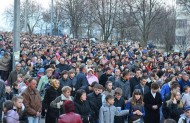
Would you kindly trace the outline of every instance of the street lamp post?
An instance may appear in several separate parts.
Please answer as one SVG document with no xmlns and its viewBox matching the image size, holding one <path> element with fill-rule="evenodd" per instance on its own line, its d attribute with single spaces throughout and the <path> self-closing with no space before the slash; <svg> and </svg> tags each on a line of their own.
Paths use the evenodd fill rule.
<svg viewBox="0 0 190 123">
<path fill-rule="evenodd" d="M 20 56 L 20 0 L 14 0 L 14 21 L 13 36 L 13 69 L 15 69 L 15 66 L 16 62 L 19 62 Z"/>
<path fill-rule="evenodd" d="M 53 0 L 51 0 L 51 24 L 50 33 L 52 37 L 53 34 Z"/>
</svg>

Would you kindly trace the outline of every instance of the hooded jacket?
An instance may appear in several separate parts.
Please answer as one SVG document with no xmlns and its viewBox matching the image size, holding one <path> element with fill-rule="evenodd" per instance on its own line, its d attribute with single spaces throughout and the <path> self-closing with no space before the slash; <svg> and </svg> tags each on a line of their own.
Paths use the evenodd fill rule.
<svg viewBox="0 0 190 123">
<path fill-rule="evenodd" d="M 13 110 L 9 110 L 6 114 L 4 118 L 5 122 L 6 123 L 19 123 L 19 116 L 17 112 Z"/>
</svg>

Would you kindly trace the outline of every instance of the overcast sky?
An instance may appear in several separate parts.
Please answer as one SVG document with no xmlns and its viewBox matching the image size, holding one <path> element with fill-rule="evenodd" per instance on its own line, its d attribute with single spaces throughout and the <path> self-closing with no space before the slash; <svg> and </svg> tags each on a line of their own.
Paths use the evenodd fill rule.
<svg viewBox="0 0 190 123">
<path fill-rule="evenodd" d="M 3 15 L 4 10 L 8 7 L 14 4 L 14 0 L 0 0 L 1 1 L 0 4 L 1 2 L 0 17 L 0 31 L 4 30 L 9 31 L 11 31 L 12 27 L 8 27 L 7 25 L 8 25 L 5 19 L 5 15 Z M 51 1 L 52 0 L 34 0 L 37 2 L 41 3 L 41 5 L 45 8 L 47 8 L 49 4 Z M 166 3 L 172 5 L 172 1 L 176 1 L 174 0 L 164 0 L 168 2 Z M 21 2 L 23 1 L 25 0 L 21 0 Z"/>
</svg>

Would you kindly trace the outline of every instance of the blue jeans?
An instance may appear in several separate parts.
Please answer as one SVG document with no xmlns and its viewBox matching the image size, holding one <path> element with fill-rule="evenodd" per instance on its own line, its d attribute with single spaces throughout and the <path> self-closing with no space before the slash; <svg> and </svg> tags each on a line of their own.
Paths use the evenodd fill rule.
<svg viewBox="0 0 190 123">
<path fill-rule="evenodd" d="M 33 117 L 29 116 L 28 119 L 28 123 L 40 123 L 40 117 Z"/>
</svg>

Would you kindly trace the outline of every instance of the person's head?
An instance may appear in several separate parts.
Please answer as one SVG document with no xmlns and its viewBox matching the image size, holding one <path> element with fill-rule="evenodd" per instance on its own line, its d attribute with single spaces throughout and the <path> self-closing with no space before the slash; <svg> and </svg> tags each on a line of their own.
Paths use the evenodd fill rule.
<svg viewBox="0 0 190 123">
<path fill-rule="evenodd" d="M 132 98 L 132 104 L 135 105 L 138 103 L 142 104 L 143 103 L 143 99 L 142 94 L 140 89 L 136 89 L 133 91 Z"/>
<path fill-rule="evenodd" d="M 13 83 L 13 88 L 18 90 L 19 88 L 18 87 L 18 83 L 16 82 Z"/>
<path fill-rule="evenodd" d="M 129 71 L 126 70 L 122 72 L 122 75 L 125 80 L 129 80 L 130 79 L 130 75 Z"/>
<path fill-rule="evenodd" d="M 183 91 L 186 93 L 189 93 L 190 91 L 190 87 L 186 85 L 186 86 L 183 87 Z"/>
<path fill-rule="evenodd" d="M 71 94 L 72 88 L 68 86 L 64 86 L 62 89 L 62 91 L 63 95 L 67 98 L 69 98 Z"/>
<path fill-rule="evenodd" d="M 171 119 L 167 119 L 163 122 L 166 123 L 177 123 L 175 120 Z"/>
<path fill-rule="evenodd" d="M 108 66 L 105 70 L 106 74 L 109 75 L 112 73 L 110 66 L 109 68 Z"/>
<path fill-rule="evenodd" d="M 76 91 L 75 98 L 78 100 L 83 101 L 81 102 L 86 101 L 86 97 L 87 98 L 85 90 L 81 89 L 80 89 Z"/>
<path fill-rule="evenodd" d="M 151 85 L 151 89 L 152 93 L 157 93 L 159 90 L 159 84 L 157 82 L 153 82 Z"/>
<path fill-rule="evenodd" d="M 115 92 L 114 94 L 117 99 L 120 99 L 122 95 L 122 89 L 121 88 L 117 88 L 116 87 Z"/>
<path fill-rule="evenodd" d="M 48 68 L 46 71 L 46 75 L 50 78 L 52 76 L 54 69 L 52 68 Z"/>
<path fill-rule="evenodd" d="M 91 76 L 95 73 L 94 72 L 93 69 L 88 69 L 88 75 Z"/>
<path fill-rule="evenodd" d="M 53 88 L 57 90 L 60 86 L 60 81 L 56 79 L 51 79 L 51 84 L 53 87 Z"/>
<path fill-rule="evenodd" d="M 63 70 L 61 74 L 63 79 L 66 80 L 68 77 L 68 71 L 64 70 Z"/>
<path fill-rule="evenodd" d="M 37 83 L 37 81 L 32 77 L 27 81 L 29 82 L 28 87 L 32 89 L 32 90 L 36 89 Z"/>
<path fill-rule="evenodd" d="M 60 58 L 60 62 L 61 64 L 65 64 L 65 59 L 64 58 Z"/>
<path fill-rule="evenodd" d="M 116 69 L 115 71 L 115 75 L 118 76 L 120 76 L 121 72 L 120 69 Z"/>
<path fill-rule="evenodd" d="M 94 88 L 93 88 L 96 95 L 100 95 L 98 94 L 102 93 L 103 87 L 102 85 L 97 83 L 98 84 L 95 84 Z"/>
<path fill-rule="evenodd" d="M 137 69 L 136 72 L 136 74 L 135 74 L 137 78 L 140 78 L 142 74 L 142 73 L 141 69 Z"/>
<path fill-rule="evenodd" d="M 65 111 L 65 113 L 68 113 L 76 111 L 75 110 L 75 106 L 73 102 L 69 100 L 66 100 L 64 103 L 63 107 Z"/>
<path fill-rule="evenodd" d="M 19 109 L 21 109 L 23 104 L 23 97 L 21 96 L 14 96 L 12 99 L 12 101 L 15 107 Z"/>
<path fill-rule="evenodd" d="M 188 107 L 184 107 L 185 115 L 187 118 L 190 118 L 190 106 L 186 106 Z"/>
<path fill-rule="evenodd" d="M 182 77 L 184 81 L 188 81 L 189 77 L 190 76 L 186 73 L 184 73 L 183 72 Z"/>
<path fill-rule="evenodd" d="M 141 77 L 141 85 L 144 86 L 145 86 L 147 82 L 147 78 L 148 77 L 145 76 Z"/>
<path fill-rule="evenodd" d="M 75 71 L 74 70 L 70 70 L 69 73 L 69 77 L 74 78 L 75 76 Z"/>
<path fill-rule="evenodd" d="M 106 85 L 106 90 L 111 91 L 113 87 L 113 85 L 112 81 L 107 81 L 105 87 Z"/>
<path fill-rule="evenodd" d="M 11 87 L 10 86 L 6 86 L 5 89 L 6 92 L 9 93 L 11 92 Z"/>
<path fill-rule="evenodd" d="M 172 82 L 171 87 L 171 92 L 175 90 L 181 91 L 180 90 L 180 86 L 178 82 Z"/>
<path fill-rule="evenodd" d="M 17 82 L 22 82 L 23 80 L 23 75 L 22 74 L 18 74 L 17 77 Z"/>
<path fill-rule="evenodd" d="M 178 101 L 179 99 L 180 101 L 181 97 L 180 91 L 174 90 L 173 92 L 172 90 L 171 96 L 171 100 L 174 100 L 174 98 Z"/>
<path fill-rule="evenodd" d="M 13 109 L 13 102 L 10 100 L 8 100 L 4 102 L 4 104 L 3 109 L 5 113 L 8 111 Z"/>
<path fill-rule="evenodd" d="M 106 103 L 109 105 L 113 105 L 114 103 L 114 96 L 110 95 L 107 95 L 105 99 L 106 99 Z"/>
<path fill-rule="evenodd" d="M 16 63 L 16 71 L 20 71 L 21 69 L 21 64 L 20 63 Z"/>
<path fill-rule="evenodd" d="M 86 73 L 87 71 L 86 66 L 84 64 L 80 66 L 80 72 Z"/>
</svg>

